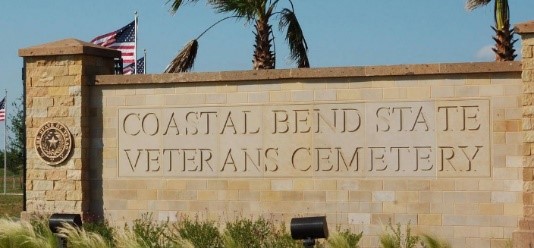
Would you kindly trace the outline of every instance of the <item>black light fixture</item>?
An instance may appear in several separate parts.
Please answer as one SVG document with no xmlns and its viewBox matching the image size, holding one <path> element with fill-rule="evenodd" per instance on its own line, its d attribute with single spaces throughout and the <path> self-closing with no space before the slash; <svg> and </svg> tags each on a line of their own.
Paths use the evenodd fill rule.
<svg viewBox="0 0 534 248">
<path fill-rule="evenodd" d="M 65 225 L 70 225 L 76 227 L 82 227 L 82 223 L 81 216 L 80 214 L 71 214 L 59 213 L 55 213 L 50 216 L 49 221 L 49 227 L 52 232 L 57 235 L 58 231 L 59 233 L 59 228 L 65 227 Z M 66 241 L 64 238 L 60 237 L 58 247 L 67 247 Z"/>
<path fill-rule="evenodd" d="M 319 216 L 315 217 L 310 217 L 292 218 L 290 225 L 291 235 L 293 239 L 298 240 L 303 240 L 303 244 L 305 248 L 311 248 L 315 246 L 315 240 L 321 238 L 327 239 L 329 235 L 327 223 L 326 216 Z"/>
</svg>

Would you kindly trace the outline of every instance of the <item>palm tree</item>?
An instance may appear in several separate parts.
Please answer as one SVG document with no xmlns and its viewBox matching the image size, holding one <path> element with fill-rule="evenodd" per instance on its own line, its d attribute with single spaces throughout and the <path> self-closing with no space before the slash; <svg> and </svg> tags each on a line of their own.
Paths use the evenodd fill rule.
<svg viewBox="0 0 534 248">
<path fill-rule="evenodd" d="M 274 38 L 272 27 L 269 22 L 272 18 L 279 17 L 279 26 L 280 30 L 287 29 L 286 38 L 290 49 L 291 59 L 295 61 L 300 69 L 310 67 L 307 54 L 308 47 L 300 25 L 296 17 L 292 1 L 288 0 L 291 7 L 276 11 L 277 6 L 280 0 L 207 0 L 207 3 L 221 13 L 232 13 L 233 15 L 225 18 L 217 22 L 211 26 L 195 39 L 188 43 L 166 69 L 165 72 L 179 72 L 188 71 L 192 68 L 198 46 L 198 39 L 207 31 L 220 22 L 229 18 L 236 18 L 245 20 L 248 23 L 254 23 L 255 31 L 255 41 L 253 59 L 253 69 L 257 70 L 264 69 L 275 69 L 275 52 L 271 51 L 274 43 Z M 191 2 L 197 2 L 200 0 L 168 0 L 168 3 L 172 1 L 171 10 L 175 14 L 184 3 Z"/>
<path fill-rule="evenodd" d="M 515 55 L 515 49 L 512 48 L 517 39 L 513 39 L 514 32 L 513 29 L 510 29 L 510 12 L 508 2 L 508 0 L 494 0 L 494 12 L 495 26 L 491 28 L 497 33 L 493 38 L 495 40 L 496 44 L 494 48 L 492 48 L 496 55 L 496 61 L 513 61 L 517 55 Z M 492 0 L 467 0 L 466 8 L 469 10 L 472 10 L 479 7 L 487 5 Z"/>
</svg>

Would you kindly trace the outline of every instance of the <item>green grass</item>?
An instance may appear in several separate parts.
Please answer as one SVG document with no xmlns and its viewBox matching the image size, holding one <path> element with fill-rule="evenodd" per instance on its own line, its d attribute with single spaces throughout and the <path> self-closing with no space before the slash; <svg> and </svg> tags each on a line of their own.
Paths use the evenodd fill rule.
<svg viewBox="0 0 534 248">
<path fill-rule="evenodd" d="M 6 195 L 0 194 L 0 215 L 1 217 L 5 217 L 5 216 L 18 218 L 19 217 L 22 210 L 22 204 L 23 199 L 22 195 Z"/>
</svg>

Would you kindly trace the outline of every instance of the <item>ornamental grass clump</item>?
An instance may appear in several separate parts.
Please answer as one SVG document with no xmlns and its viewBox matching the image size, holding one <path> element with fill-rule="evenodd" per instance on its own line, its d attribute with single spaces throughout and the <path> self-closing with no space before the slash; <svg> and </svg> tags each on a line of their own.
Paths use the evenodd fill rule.
<svg viewBox="0 0 534 248">
<path fill-rule="evenodd" d="M 358 234 L 353 233 L 348 230 L 344 230 L 346 231 L 338 232 L 333 234 L 327 239 L 326 243 L 326 247 L 333 248 L 359 248 L 358 244 L 363 235 L 363 231 Z"/>
<path fill-rule="evenodd" d="M 139 238 L 136 232 L 128 228 L 126 228 L 119 231 L 115 232 L 114 240 L 116 248 L 150 248 L 154 247 L 153 244 Z M 168 248 L 194 248 L 196 247 L 186 240 L 185 239 L 174 238 L 166 241 Z"/>
<path fill-rule="evenodd" d="M 447 243 L 434 237 L 429 235 L 423 234 L 422 236 L 421 234 L 422 246 L 425 248 L 450 248 L 451 246 Z"/>
<path fill-rule="evenodd" d="M 141 240 L 136 237 L 136 233 L 132 230 L 127 228 L 121 230 L 114 233 L 114 244 L 115 242 L 117 248 L 143 248 L 150 247 L 145 242 Z"/>
<path fill-rule="evenodd" d="M 107 243 L 111 245 L 114 243 L 114 239 L 115 233 L 117 230 L 111 226 L 107 220 L 98 220 L 94 221 L 90 221 L 83 223 L 83 228 L 85 231 L 95 233 L 101 236 L 102 236 Z"/>
<path fill-rule="evenodd" d="M 65 224 L 64 226 L 59 228 L 59 236 L 66 239 L 69 248 L 110 248 L 114 246 L 105 240 L 102 236 L 96 233 L 85 231 L 84 229 L 73 226 L 69 224 Z"/>
<path fill-rule="evenodd" d="M 31 224 L 29 222 L 17 221 L 10 219 L 0 219 L 0 247 L 16 247 L 39 248 L 55 248 L 57 245 L 57 239 L 43 220 L 36 221 Z"/>
</svg>

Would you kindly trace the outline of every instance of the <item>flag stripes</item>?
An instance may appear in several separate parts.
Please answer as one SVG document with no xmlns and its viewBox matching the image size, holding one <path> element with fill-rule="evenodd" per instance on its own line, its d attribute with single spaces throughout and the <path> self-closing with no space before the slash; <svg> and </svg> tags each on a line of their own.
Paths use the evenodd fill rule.
<svg viewBox="0 0 534 248">
<path fill-rule="evenodd" d="M 135 25 L 135 21 L 133 21 L 125 26 L 115 31 L 95 37 L 94 39 L 90 41 L 91 43 L 102 46 L 114 49 L 121 51 L 121 56 L 123 60 L 123 68 L 126 68 L 130 64 L 135 62 L 135 50 L 136 46 L 135 39 L 135 31 L 136 33 Z M 126 74 L 125 69 L 122 73 Z"/>
<path fill-rule="evenodd" d="M 4 98 L 0 103 L 0 121 L 5 121 L 6 117 L 5 106 L 6 102 L 6 98 Z"/>
<path fill-rule="evenodd" d="M 145 70 L 144 66 L 144 62 L 145 58 L 143 57 L 137 60 L 137 74 L 144 74 L 144 70 Z M 123 70 L 125 75 L 133 74 L 134 72 L 134 63 L 131 63 L 125 67 L 124 68 Z"/>
</svg>

